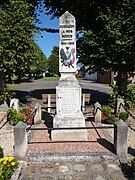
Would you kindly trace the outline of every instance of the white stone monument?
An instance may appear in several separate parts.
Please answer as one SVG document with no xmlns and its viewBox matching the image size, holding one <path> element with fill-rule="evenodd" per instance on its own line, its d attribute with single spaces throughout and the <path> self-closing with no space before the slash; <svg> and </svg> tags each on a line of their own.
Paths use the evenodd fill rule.
<svg viewBox="0 0 135 180">
<path fill-rule="evenodd" d="M 61 74 L 61 76 L 58 82 L 58 86 L 56 88 L 56 114 L 53 120 L 53 127 L 56 128 L 66 128 L 81 127 L 85 127 L 85 119 L 81 111 L 81 88 L 75 76 L 76 70 L 77 72 L 76 63 L 76 24 L 74 16 L 70 14 L 70 13 L 66 11 L 60 18 L 59 23 L 60 44 L 59 45 L 59 70 Z M 51 137 L 53 141 L 80 141 L 87 140 L 87 130 L 85 129 L 69 129 L 67 130 L 53 130 L 51 134 Z"/>
</svg>

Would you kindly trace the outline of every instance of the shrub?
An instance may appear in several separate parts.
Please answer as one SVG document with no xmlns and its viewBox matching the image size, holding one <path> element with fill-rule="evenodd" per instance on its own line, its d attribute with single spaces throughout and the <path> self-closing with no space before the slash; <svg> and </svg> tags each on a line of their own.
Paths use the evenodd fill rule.
<svg viewBox="0 0 135 180">
<path fill-rule="evenodd" d="M 0 89 L 0 100 L 1 104 L 4 100 L 7 101 L 9 100 L 16 94 L 8 90 L 2 91 Z"/>
<path fill-rule="evenodd" d="M 127 90 L 122 96 L 120 93 L 117 86 L 115 85 L 110 85 L 110 87 L 111 87 L 113 91 L 109 96 L 108 102 L 109 101 L 111 103 L 115 103 L 117 98 L 121 98 L 124 99 L 125 105 L 127 108 L 131 108 L 131 107 L 135 106 L 135 86 L 133 85 L 128 86 Z"/>
<path fill-rule="evenodd" d="M 108 118 L 108 123 L 113 124 L 116 120 L 115 115 L 110 115 Z"/>
<path fill-rule="evenodd" d="M 126 112 L 120 112 L 119 115 L 119 119 L 121 119 L 125 122 L 128 118 L 128 113 Z"/>
<path fill-rule="evenodd" d="M 112 110 L 110 106 L 103 106 L 102 109 L 103 110 L 101 120 L 103 123 L 115 124 L 113 123 L 117 120 L 116 119 L 115 115 L 112 114 Z"/>
<path fill-rule="evenodd" d="M 16 109 L 10 109 L 8 112 L 7 118 L 10 122 L 12 125 L 16 125 L 19 121 L 26 122 L 26 115 L 19 113 L 17 113 Z"/>
<path fill-rule="evenodd" d="M 4 156 L 3 148 L 0 146 L 0 158 L 3 158 Z"/>
<path fill-rule="evenodd" d="M 32 107 L 23 107 L 20 111 L 20 113 L 26 115 L 28 117 L 32 112 L 33 111 Z"/>
<path fill-rule="evenodd" d="M 12 157 L 7 157 L 5 158 L 0 158 L 0 180 L 9 180 L 15 171 L 18 167 L 18 163 L 17 160 Z"/>
<path fill-rule="evenodd" d="M 131 162 L 131 168 L 133 176 L 135 177 L 135 157 L 134 157 Z"/>
<path fill-rule="evenodd" d="M 103 115 L 107 115 L 111 114 L 112 110 L 111 107 L 107 106 L 103 106 L 102 108 L 103 112 L 102 111 Z"/>
<path fill-rule="evenodd" d="M 28 124 L 32 124 L 33 120 L 33 119 L 31 116 L 27 121 L 28 115 L 29 117 L 33 110 L 31 107 L 23 107 L 20 111 L 20 113 L 17 113 L 16 109 L 10 109 L 8 112 L 7 118 L 9 122 L 10 120 L 10 122 L 12 125 L 16 125 L 19 121 L 21 121 Z"/>
</svg>

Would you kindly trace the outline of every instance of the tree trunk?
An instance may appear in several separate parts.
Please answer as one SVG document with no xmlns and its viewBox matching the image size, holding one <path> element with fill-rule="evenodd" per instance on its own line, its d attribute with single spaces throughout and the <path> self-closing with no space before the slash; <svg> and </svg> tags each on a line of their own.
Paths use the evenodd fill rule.
<svg viewBox="0 0 135 180">
<path fill-rule="evenodd" d="M 3 73 L 0 73 L 0 91 L 4 91 L 6 87 L 5 78 L 3 77 L 5 77 Z"/>
<path fill-rule="evenodd" d="M 119 94 L 124 95 L 127 90 L 128 81 L 127 78 L 127 73 L 125 72 L 118 72 L 118 74 L 116 84 L 118 86 Z"/>
</svg>

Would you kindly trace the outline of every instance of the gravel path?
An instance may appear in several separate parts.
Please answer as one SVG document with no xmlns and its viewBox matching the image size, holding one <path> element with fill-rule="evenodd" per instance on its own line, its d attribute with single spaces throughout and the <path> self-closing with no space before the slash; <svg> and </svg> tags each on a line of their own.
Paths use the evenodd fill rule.
<svg viewBox="0 0 135 180">
<path fill-rule="evenodd" d="M 4 150 L 4 154 L 5 158 L 7 156 L 14 156 L 14 148 L 13 150 L 14 142 L 13 130 L 13 126 L 11 126 L 8 122 L 7 124 L 7 120 L 5 117 L 4 119 L 0 124 L 0 145 L 3 149 Z M 6 113 L 2 113 L 4 114 L 0 114 L 0 119 L 4 118 L 2 117 L 5 116 Z"/>
</svg>

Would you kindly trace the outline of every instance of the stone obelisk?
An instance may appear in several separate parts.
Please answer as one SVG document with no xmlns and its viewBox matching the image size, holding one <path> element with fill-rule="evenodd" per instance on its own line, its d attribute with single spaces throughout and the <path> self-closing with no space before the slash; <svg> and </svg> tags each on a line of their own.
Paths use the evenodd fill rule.
<svg viewBox="0 0 135 180">
<path fill-rule="evenodd" d="M 61 76 L 58 82 L 58 86 L 56 88 L 56 115 L 54 116 L 53 123 L 53 127 L 56 128 L 66 128 L 81 127 L 85 127 L 85 119 L 81 111 L 81 88 L 75 76 L 77 70 L 76 63 L 76 24 L 75 17 L 72 15 L 67 11 L 60 17 L 59 22 L 59 33 L 60 37 L 59 52 L 59 71 L 61 74 Z M 53 130 L 51 134 L 51 137 L 53 141 L 80 141 L 87 140 L 87 130 L 85 129 L 69 129 L 67 130 Z"/>
</svg>

